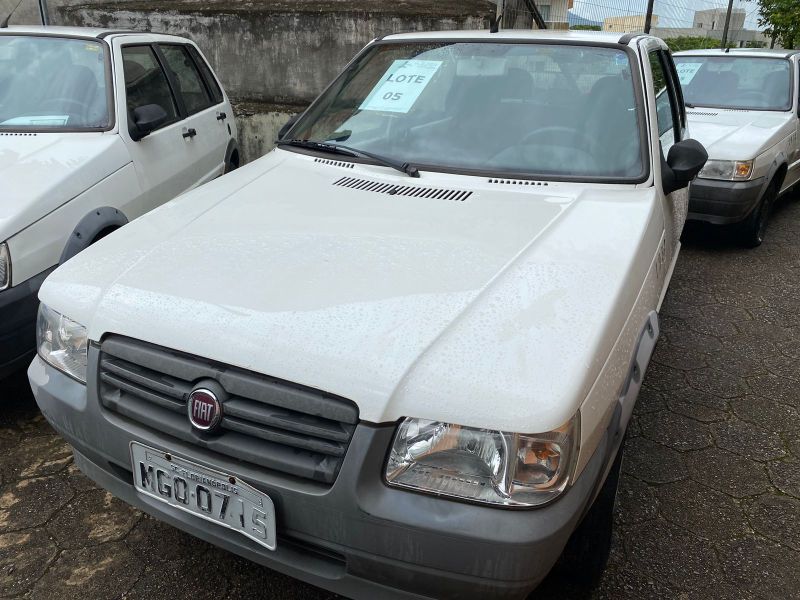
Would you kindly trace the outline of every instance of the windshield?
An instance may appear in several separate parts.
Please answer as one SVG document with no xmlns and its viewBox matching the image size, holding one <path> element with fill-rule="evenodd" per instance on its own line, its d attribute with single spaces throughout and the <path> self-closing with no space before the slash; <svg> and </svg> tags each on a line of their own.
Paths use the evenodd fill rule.
<svg viewBox="0 0 800 600">
<path fill-rule="evenodd" d="M 47 130 L 106 129 L 110 124 L 107 90 L 106 51 L 104 45 L 98 42 L 65 38 L 1 35 L 0 40 L 0 130 Z"/>
<path fill-rule="evenodd" d="M 781 58 L 739 57 L 728 56 L 674 56 L 686 103 L 692 105 L 719 108 L 783 111 L 790 110 L 792 105 L 790 62 Z"/>
<path fill-rule="evenodd" d="M 533 44 L 418 42 L 378 44 L 351 66 L 292 129 L 284 138 L 323 141 L 369 152 L 418 166 L 422 169 L 586 180 L 637 179 L 644 174 L 639 117 L 628 55 L 618 48 Z"/>
</svg>

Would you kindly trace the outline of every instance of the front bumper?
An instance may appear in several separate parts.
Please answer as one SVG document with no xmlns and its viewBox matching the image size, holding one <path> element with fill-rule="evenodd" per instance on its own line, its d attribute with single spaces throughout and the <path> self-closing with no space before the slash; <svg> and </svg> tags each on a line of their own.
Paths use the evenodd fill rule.
<svg viewBox="0 0 800 600">
<path fill-rule="evenodd" d="M 691 183 L 688 219 L 703 221 L 720 225 L 740 222 L 749 216 L 758 204 L 766 187 L 767 179 L 762 177 L 751 181 L 739 182 L 697 179 Z"/>
<path fill-rule="evenodd" d="M 352 598 L 524 598 L 549 572 L 597 490 L 608 458 L 608 436 L 574 485 L 559 500 L 543 508 L 531 510 L 505 510 L 472 505 L 394 489 L 382 483 L 383 464 L 396 425 L 358 425 L 337 480 L 330 487 L 254 468 L 164 436 L 101 408 L 92 381 L 96 381 L 97 356 L 89 359 L 88 388 L 61 374 L 37 357 L 27 372 L 37 401 L 47 420 L 74 448 L 77 467 L 100 485 L 127 502 L 176 527 L 252 561 L 326 589 Z M 131 441 L 139 441 L 241 478 L 272 497 L 277 515 L 278 544 L 273 553 L 236 533 L 175 509 L 134 491 L 128 447 Z"/>
<path fill-rule="evenodd" d="M 38 292 L 45 279 L 53 271 L 51 269 L 16 286 L 0 292 L 0 379 L 19 370 L 29 362 L 35 352 L 35 330 L 38 306 Z"/>
</svg>

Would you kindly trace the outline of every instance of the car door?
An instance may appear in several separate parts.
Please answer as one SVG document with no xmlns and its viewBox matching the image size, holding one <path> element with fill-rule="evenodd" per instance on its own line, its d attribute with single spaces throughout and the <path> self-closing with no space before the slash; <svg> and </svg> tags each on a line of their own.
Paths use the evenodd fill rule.
<svg viewBox="0 0 800 600">
<path fill-rule="evenodd" d="M 657 128 L 662 165 L 666 162 L 669 150 L 673 145 L 686 137 L 686 119 L 683 99 L 676 72 L 672 59 L 668 52 L 658 45 L 647 47 L 646 69 L 648 70 L 648 92 L 655 100 L 657 122 L 654 124 Z M 665 259 L 666 267 L 671 268 L 677 256 L 680 245 L 679 240 L 688 214 L 689 194 L 688 187 L 663 196 L 662 200 L 664 209 L 666 236 Z"/>
<path fill-rule="evenodd" d="M 117 89 L 125 91 L 118 95 L 118 112 L 120 124 L 120 135 L 127 145 L 143 190 L 139 213 L 127 216 L 134 218 L 170 200 L 196 185 L 198 168 L 195 162 L 195 153 L 191 139 L 184 136 L 188 128 L 185 112 L 179 102 L 157 50 L 147 37 L 125 36 L 114 41 Z M 132 114 L 135 109 L 146 105 L 158 105 L 167 113 L 167 120 L 158 129 L 136 142 L 130 133 L 134 128 Z"/>
<path fill-rule="evenodd" d="M 196 62 L 189 45 L 177 43 L 159 43 L 158 47 L 163 58 L 167 72 L 176 90 L 179 102 L 184 108 L 186 115 L 184 130 L 189 136 L 187 145 L 194 168 L 194 184 L 199 185 L 223 174 L 228 137 L 225 121 L 229 116 L 221 109 L 220 100 L 216 97 Z"/>
<path fill-rule="evenodd" d="M 800 179 L 800 62 L 795 55 L 792 59 L 794 77 L 793 90 L 794 126 L 794 130 L 791 136 L 788 150 L 789 154 L 789 166 L 784 187 L 786 188 L 796 184 Z"/>
</svg>

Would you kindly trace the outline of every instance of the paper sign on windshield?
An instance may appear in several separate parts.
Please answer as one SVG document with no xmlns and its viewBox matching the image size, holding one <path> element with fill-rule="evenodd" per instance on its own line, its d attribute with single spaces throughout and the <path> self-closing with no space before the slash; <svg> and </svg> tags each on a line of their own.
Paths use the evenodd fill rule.
<svg viewBox="0 0 800 600">
<path fill-rule="evenodd" d="M 381 111 L 403 113 L 408 113 L 442 64 L 442 61 L 408 60 L 396 60 L 390 67 L 360 107 L 361 110 Z"/>
<path fill-rule="evenodd" d="M 676 67 L 679 79 L 681 85 L 686 85 L 690 83 L 699 70 L 703 63 L 678 63 Z"/>
</svg>

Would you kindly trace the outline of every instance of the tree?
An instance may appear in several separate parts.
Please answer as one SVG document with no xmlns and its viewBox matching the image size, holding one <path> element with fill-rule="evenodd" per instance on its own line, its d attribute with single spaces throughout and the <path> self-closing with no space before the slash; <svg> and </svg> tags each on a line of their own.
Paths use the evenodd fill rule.
<svg viewBox="0 0 800 600">
<path fill-rule="evenodd" d="M 580 24 L 570 27 L 570 29 L 575 30 L 599 31 L 601 31 L 601 26 L 595 25 Z"/>
<path fill-rule="evenodd" d="M 753 0 L 758 2 L 759 8 L 759 25 L 766 27 L 765 34 L 779 42 L 784 48 L 791 49 L 800 42 L 800 0 Z"/>
<path fill-rule="evenodd" d="M 720 40 L 712 37 L 692 36 L 676 36 L 678 37 L 666 38 L 664 40 L 672 52 L 676 52 L 685 50 L 719 48 L 720 44 Z M 732 48 L 734 44 L 729 42 L 727 45 Z"/>
</svg>

